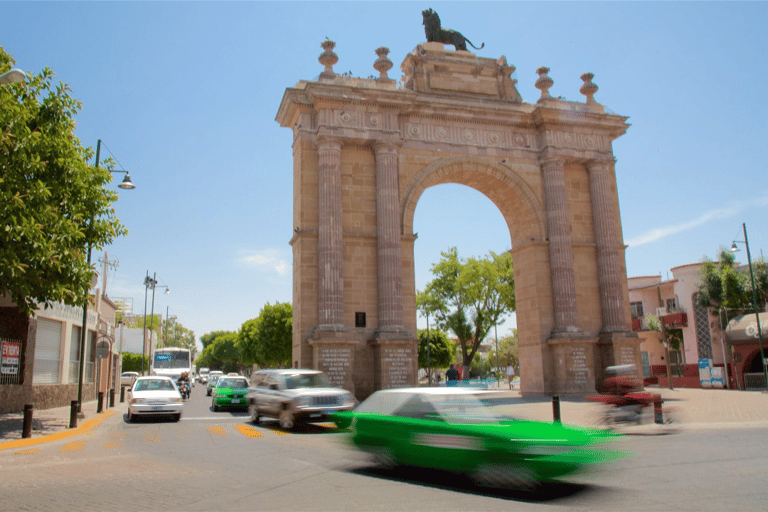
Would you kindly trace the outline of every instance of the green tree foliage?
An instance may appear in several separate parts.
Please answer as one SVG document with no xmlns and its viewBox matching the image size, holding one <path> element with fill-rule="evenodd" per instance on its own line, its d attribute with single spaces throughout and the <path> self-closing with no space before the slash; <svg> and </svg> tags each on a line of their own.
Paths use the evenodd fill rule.
<svg viewBox="0 0 768 512">
<path fill-rule="evenodd" d="M 142 369 L 142 359 L 144 359 L 145 368 L 149 368 L 149 360 L 148 356 L 143 356 L 142 354 L 122 353 L 122 372 L 132 371 L 141 373 Z"/>
<path fill-rule="evenodd" d="M 511 329 L 509 334 L 498 339 L 498 366 L 503 369 L 510 364 L 517 370 L 519 367 L 519 350 L 517 329 Z M 495 342 L 493 348 L 489 355 L 490 364 L 495 367 L 497 363 Z"/>
<path fill-rule="evenodd" d="M 462 367 L 469 368 L 480 344 L 494 326 L 502 322 L 505 315 L 515 311 L 515 299 L 512 258 L 509 253 L 496 254 L 491 252 L 487 258 L 479 259 L 472 258 L 464 259 L 459 258 L 457 250 L 454 246 L 449 251 L 441 253 L 443 259 L 432 266 L 431 271 L 435 277 L 417 296 L 417 306 L 422 311 L 433 312 L 438 328 L 453 332 L 458 339 L 461 351 Z"/>
<path fill-rule="evenodd" d="M 262 309 L 258 317 L 247 321 L 242 325 L 238 334 L 239 344 L 243 361 L 247 364 L 257 364 L 261 367 L 289 367 L 291 363 L 292 337 L 292 304 L 278 302 L 273 305 L 267 303 Z"/>
<path fill-rule="evenodd" d="M 190 350 L 193 360 L 197 352 L 197 348 L 195 340 L 195 335 L 193 331 L 183 326 L 175 317 L 164 319 L 158 329 L 161 339 L 165 347 L 175 347 L 186 348 Z"/>
<path fill-rule="evenodd" d="M 417 334 L 420 341 L 418 348 L 418 361 L 419 367 L 429 370 L 431 367 L 431 373 L 448 367 L 453 360 L 456 349 L 454 342 L 450 340 L 445 332 L 434 329 L 429 329 L 429 338 L 427 329 L 420 329 Z M 429 341 L 429 355 L 427 349 L 427 338 Z"/>
<path fill-rule="evenodd" d="M 205 347 L 199 357 L 194 361 L 197 368 L 207 367 L 213 370 L 219 370 L 225 373 L 234 372 L 241 372 L 245 369 L 241 361 L 240 352 L 237 341 L 237 333 L 233 332 L 218 331 L 214 340 Z"/>
<path fill-rule="evenodd" d="M 214 342 L 220 337 L 224 336 L 230 333 L 230 331 L 216 331 L 203 335 L 200 340 L 202 345 L 204 349 Z"/>
<path fill-rule="evenodd" d="M 70 96 L 71 91 L 65 83 L 54 84 L 54 73 L 46 67 L 38 75 L 28 75 L 25 83 L 0 85 L 0 227 L 0 294 L 7 293 L 23 312 L 33 315 L 38 303 L 48 305 L 56 301 L 73 306 L 81 306 L 88 296 L 93 269 L 86 262 L 87 247 L 99 249 L 127 232 L 117 219 L 112 205 L 118 194 L 105 188 L 113 178 L 107 169 L 91 167 L 87 163 L 93 154 L 92 149 L 82 147 L 75 134 L 75 116 L 81 107 L 80 102 Z M 0 47 L 0 74 L 8 71 L 16 62 Z"/>
<path fill-rule="evenodd" d="M 718 256 L 718 261 L 713 261 L 708 258 L 703 259 L 700 271 L 701 279 L 697 287 L 696 302 L 703 307 L 726 308 L 741 308 L 751 304 L 750 288 L 748 283 L 749 277 L 737 271 L 735 265 L 735 255 L 721 245 Z"/>
</svg>

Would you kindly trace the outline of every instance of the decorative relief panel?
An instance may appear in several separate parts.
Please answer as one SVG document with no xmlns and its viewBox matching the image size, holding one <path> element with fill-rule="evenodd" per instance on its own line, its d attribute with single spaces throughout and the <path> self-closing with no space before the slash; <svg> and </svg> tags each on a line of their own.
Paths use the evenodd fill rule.
<svg viewBox="0 0 768 512">
<path fill-rule="evenodd" d="M 430 123 L 424 120 L 409 120 L 404 122 L 401 130 L 403 139 L 427 142 L 438 142 L 459 145 L 465 145 L 489 147 L 494 147 L 502 149 L 527 148 L 533 145 L 534 137 L 527 133 L 513 133 L 501 127 L 497 128 L 481 127 L 470 125 L 458 125 L 448 126 Z"/>
<path fill-rule="evenodd" d="M 576 149 L 602 151 L 611 149 L 605 147 L 605 142 L 604 137 L 592 134 L 578 133 L 562 131 L 546 131 L 546 138 L 549 145 L 557 147 Z"/>
</svg>

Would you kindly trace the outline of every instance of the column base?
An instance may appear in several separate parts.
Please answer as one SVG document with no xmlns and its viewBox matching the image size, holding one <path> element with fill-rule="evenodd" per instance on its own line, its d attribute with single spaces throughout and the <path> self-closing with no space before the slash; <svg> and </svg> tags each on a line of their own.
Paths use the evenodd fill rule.
<svg viewBox="0 0 768 512">
<path fill-rule="evenodd" d="M 552 352 L 554 376 L 554 387 L 553 394 L 582 395 L 594 394 L 596 389 L 595 366 L 595 348 L 599 339 L 586 337 L 582 332 L 578 336 L 574 335 L 566 337 L 553 337 L 547 340 Z"/>
<path fill-rule="evenodd" d="M 417 386 L 418 366 L 418 339 L 407 337 L 398 338 L 378 337 L 368 342 L 374 351 L 374 386 L 376 390 Z"/>
</svg>

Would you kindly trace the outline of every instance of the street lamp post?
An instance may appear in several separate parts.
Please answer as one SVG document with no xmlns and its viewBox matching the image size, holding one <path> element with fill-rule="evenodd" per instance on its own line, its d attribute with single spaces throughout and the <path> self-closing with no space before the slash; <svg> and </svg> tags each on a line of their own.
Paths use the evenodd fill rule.
<svg viewBox="0 0 768 512">
<path fill-rule="evenodd" d="M 429 313 L 427 310 L 426 314 L 427 330 L 427 347 L 428 369 L 428 387 L 432 385 L 431 361 L 430 333 L 429 326 Z"/>
<path fill-rule="evenodd" d="M 84 360 L 85 343 L 87 332 L 87 319 L 88 303 L 90 299 L 90 294 L 88 291 L 83 307 L 83 317 L 81 333 L 80 348 L 80 368 L 78 382 L 78 413 L 82 413 L 82 391 L 84 375 L 85 358 Z M 131 182 L 127 171 L 117 171 L 109 170 L 110 173 L 126 172 L 126 175 L 122 183 L 118 187 L 122 189 L 129 190 L 134 189 L 135 185 Z M 98 139 L 97 146 L 95 164 L 95 168 L 99 168 L 100 149 L 102 141 Z M 89 242 L 87 254 L 87 266 L 91 267 L 92 246 Z M 89 228 L 92 224 L 94 219 L 92 217 L 89 222 Z"/>
<path fill-rule="evenodd" d="M 733 241 L 730 251 L 735 252 L 739 250 L 735 243 L 744 243 L 746 247 L 752 290 L 752 301 L 756 319 L 760 351 L 759 355 L 761 359 L 763 367 L 766 390 L 768 390 L 768 367 L 763 349 L 763 343 L 762 332 L 757 304 L 757 299 L 751 256 L 749 247 L 746 226 L 743 222 L 743 231 L 745 239 L 743 242 L 739 241 Z"/>
<path fill-rule="evenodd" d="M 144 281 L 145 289 L 145 306 L 144 310 L 143 333 L 142 375 L 144 374 L 145 368 L 145 360 L 147 356 L 147 340 L 146 317 L 147 295 L 148 289 L 152 288 L 152 305 L 150 325 L 150 332 L 151 334 L 153 328 L 154 312 L 155 290 L 158 282 L 156 278 L 156 273 L 153 273 L 153 277 L 149 278 L 148 271 Z M 151 345 L 152 337 L 150 336 L 149 358 L 151 363 L 152 354 Z M 170 294 L 169 286 L 159 286 L 166 288 L 165 294 Z"/>
</svg>

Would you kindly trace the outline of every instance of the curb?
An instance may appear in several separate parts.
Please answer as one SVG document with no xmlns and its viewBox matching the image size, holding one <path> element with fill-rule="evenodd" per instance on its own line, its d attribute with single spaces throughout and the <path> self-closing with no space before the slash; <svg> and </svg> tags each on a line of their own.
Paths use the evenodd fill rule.
<svg viewBox="0 0 768 512">
<path fill-rule="evenodd" d="M 54 441 L 71 437 L 83 435 L 89 433 L 100 425 L 104 421 L 111 416 L 118 413 L 118 411 L 111 409 L 98 414 L 96 417 L 84 422 L 81 426 L 73 429 L 69 429 L 59 432 L 40 437 L 10 441 L 4 443 L 0 443 L 0 451 L 17 448 L 27 447 Z"/>
</svg>

